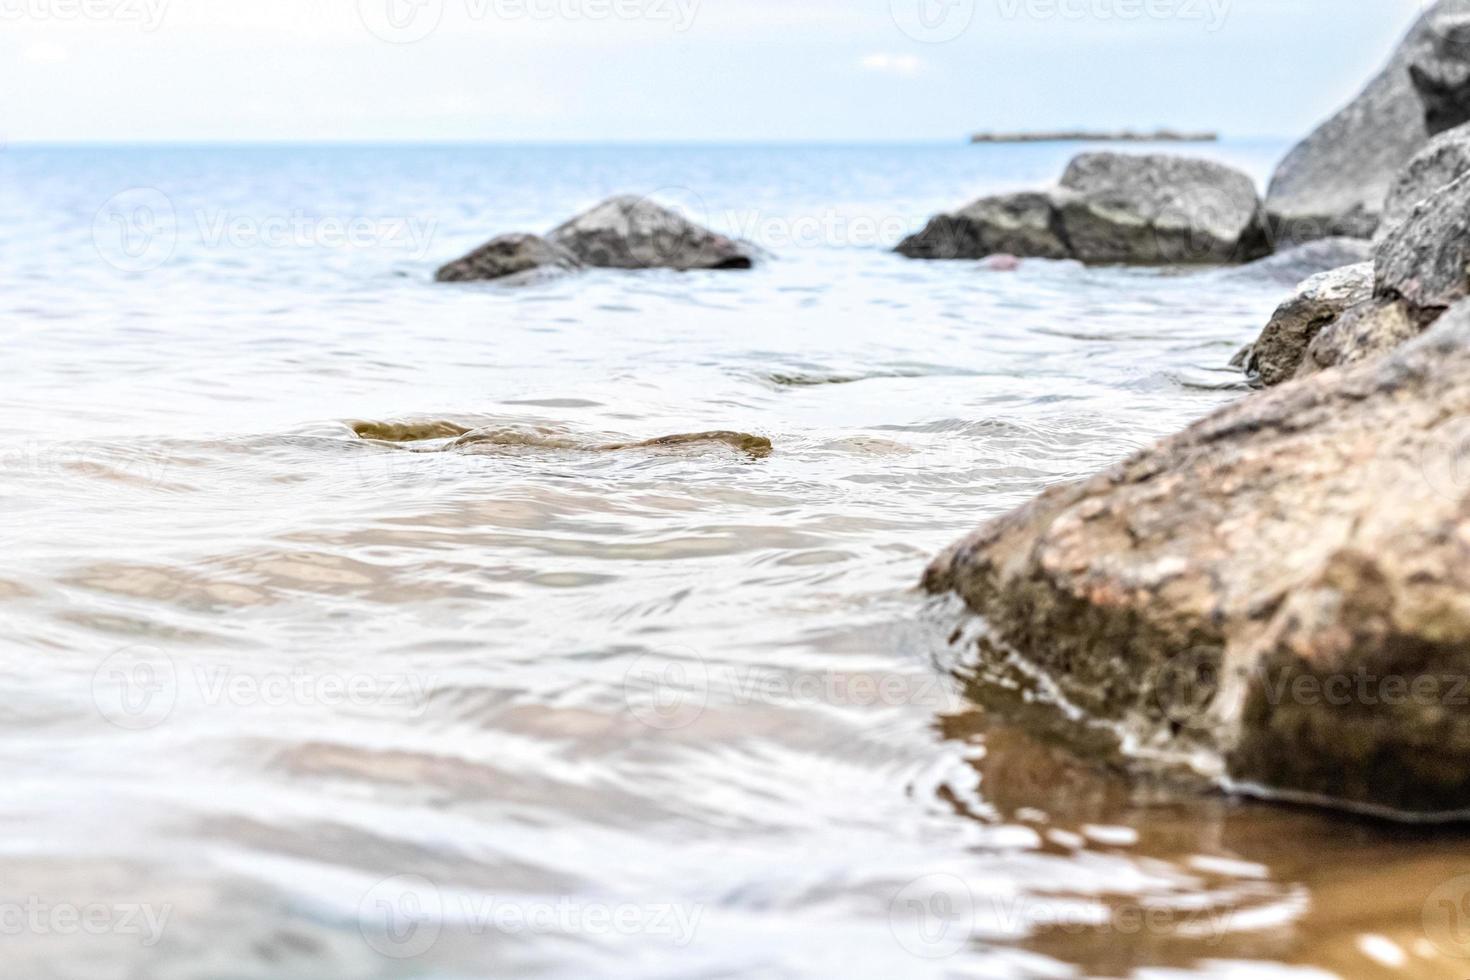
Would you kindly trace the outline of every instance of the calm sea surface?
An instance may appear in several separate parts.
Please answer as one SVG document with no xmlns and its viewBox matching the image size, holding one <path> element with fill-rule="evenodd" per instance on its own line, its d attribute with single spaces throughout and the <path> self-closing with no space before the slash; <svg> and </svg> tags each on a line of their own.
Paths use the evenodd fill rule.
<svg viewBox="0 0 1470 980">
<path fill-rule="evenodd" d="M 1225 361 L 1257 332 L 1286 287 L 1240 273 L 1102 270 L 1038 261 L 1004 273 L 973 263 L 912 263 L 887 251 L 901 234 L 983 192 L 1054 181 L 1076 147 L 15 148 L 0 151 L 0 323 L 0 678 L 0 953 L 7 978 L 94 980 L 410 978 L 1470 977 L 1467 940 L 1435 918 L 1447 881 L 1470 870 L 1464 840 L 1244 802 L 1133 787 L 957 692 L 915 582 L 935 551 L 1050 484 L 1091 473 L 1242 393 Z M 542 231 L 613 192 L 650 195 L 765 248 L 770 258 L 752 273 L 598 272 L 522 285 L 435 285 L 434 268 L 504 230 Z M 607 447 L 714 429 L 769 437 L 769 456 L 710 441 L 644 449 Z M 1204 150 L 1264 178 L 1283 146 L 1227 143 Z M 419 443 L 365 441 L 353 424 L 402 422 Z M 437 421 L 484 431 L 467 446 L 448 446 Z"/>
</svg>

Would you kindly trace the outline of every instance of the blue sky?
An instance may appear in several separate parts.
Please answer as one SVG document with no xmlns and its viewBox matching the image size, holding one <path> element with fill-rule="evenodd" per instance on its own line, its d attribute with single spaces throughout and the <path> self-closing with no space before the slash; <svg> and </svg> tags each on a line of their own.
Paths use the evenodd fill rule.
<svg viewBox="0 0 1470 980">
<path fill-rule="evenodd" d="M 1236 137 L 1300 135 L 1346 100 L 1380 67 L 1424 0 L 582 0 L 0 0 L 0 59 L 8 75 L 0 101 L 0 138 L 11 141 L 298 140 L 950 140 L 975 130 L 1166 125 L 1217 129 Z"/>
</svg>

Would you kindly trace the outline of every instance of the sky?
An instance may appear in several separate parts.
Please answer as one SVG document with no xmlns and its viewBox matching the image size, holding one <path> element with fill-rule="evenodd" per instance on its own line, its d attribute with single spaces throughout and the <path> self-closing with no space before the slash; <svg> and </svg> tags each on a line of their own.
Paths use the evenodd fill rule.
<svg viewBox="0 0 1470 980">
<path fill-rule="evenodd" d="M 1299 136 L 1346 101 L 1375 73 L 1428 0 L 0 0 L 0 140 L 11 142 L 296 141 L 901 141 L 962 139 L 972 131 L 1166 126 L 1211 129 L 1235 138 Z"/>
</svg>

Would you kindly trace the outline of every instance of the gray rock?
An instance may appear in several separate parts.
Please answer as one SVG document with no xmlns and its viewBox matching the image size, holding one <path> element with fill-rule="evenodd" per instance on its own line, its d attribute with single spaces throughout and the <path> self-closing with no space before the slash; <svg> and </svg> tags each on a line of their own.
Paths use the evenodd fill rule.
<svg viewBox="0 0 1470 980">
<path fill-rule="evenodd" d="M 1090 480 L 1053 488 L 1019 510 L 991 522 L 938 558 L 924 576 L 929 592 L 957 594 L 982 621 L 973 632 L 955 631 L 997 673 L 1020 658 L 1089 719 L 1123 727 L 1143 749 L 1184 767 L 1306 800 L 1413 817 L 1446 817 L 1470 812 L 1470 712 L 1461 683 L 1470 668 L 1470 493 L 1462 462 L 1470 410 L 1470 304 L 1460 304 L 1425 335 L 1385 357 L 1246 397 Z M 1078 725 L 1078 741 L 1095 739 L 1095 727 Z"/>
<path fill-rule="evenodd" d="M 1070 163 L 1060 183 L 1063 189 L 1072 193 L 1060 203 L 1063 232 L 1076 258 L 1093 263 L 1178 264 L 1218 263 L 1248 259 L 1263 253 L 1258 196 L 1252 178 L 1230 167 L 1208 161 L 1159 154 L 1139 155 L 1102 152 L 1081 154 Z"/>
<path fill-rule="evenodd" d="M 1375 248 L 1376 294 L 1384 298 L 1401 298 L 1425 315 L 1444 309 L 1466 295 L 1470 284 L 1470 191 L 1470 175 L 1466 175 L 1441 188 L 1416 204 L 1402 222 L 1387 233 Z"/>
<path fill-rule="evenodd" d="M 1218 263 L 1253 258 L 1263 251 L 1264 238 L 1255 186 L 1247 175 L 1213 162 L 1156 154 L 1087 153 L 1072 160 L 1057 189 L 982 197 L 958 212 L 938 215 L 920 232 L 904 240 L 895 250 L 914 259 L 975 259 L 997 254 L 1059 259 L 1073 258 L 1092 263 L 1157 265 Z"/>
<path fill-rule="evenodd" d="M 1225 270 L 1223 274 L 1232 279 L 1247 279 L 1272 282 L 1287 287 L 1294 287 L 1314 275 L 1363 262 L 1370 262 L 1372 258 L 1372 245 L 1368 240 L 1357 238 L 1333 237 L 1310 242 L 1297 246 L 1233 269 Z"/>
<path fill-rule="evenodd" d="M 1371 237 L 1380 221 L 1384 201 L 1396 175 L 1429 139 L 1423 107 L 1410 79 L 1409 66 L 1438 36 L 1436 27 L 1443 18 L 1470 11 L 1470 0 L 1441 0 L 1419 20 L 1394 53 L 1387 67 L 1349 104 L 1296 146 L 1279 165 L 1269 187 L 1265 206 L 1277 246 L 1339 235 Z"/>
<path fill-rule="evenodd" d="M 997 254 L 1058 259 L 1071 257 L 1071 250 L 1061 237 L 1056 202 L 1058 195 L 1048 192 L 1023 192 L 982 198 L 958 211 L 934 216 L 922 231 L 906 238 L 896 248 L 897 252 L 910 258 L 927 259 L 977 259 Z"/>
<path fill-rule="evenodd" d="M 1379 241 L 1410 216 L 1415 205 L 1470 172 L 1470 125 L 1439 134 L 1406 165 L 1393 182 L 1385 202 L 1382 223 L 1375 237 Z"/>
<path fill-rule="evenodd" d="M 628 195 L 611 198 L 553 230 L 548 236 L 549 240 L 567 250 L 588 266 L 625 269 L 665 268 L 681 270 L 708 269 L 750 269 L 754 264 L 757 252 L 751 247 L 693 223 L 682 216 L 647 199 Z"/>
<path fill-rule="evenodd" d="M 1365 262 L 1312 276 L 1301 284 L 1294 295 L 1279 306 L 1255 343 L 1245 363 L 1246 371 L 1264 385 L 1272 387 L 1296 376 L 1311 343 L 1323 329 L 1335 322 L 1349 308 L 1368 301 L 1372 297 L 1374 278 L 1373 263 Z"/>
<path fill-rule="evenodd" d="M 1431 35 L 1413 59 L 1408 69 L 1413 86 L 1423 106 L 1427 132 L 1431 135 L 1442 133 L 1470 121 L 1470 16 L 1460 13 L 1446 12 L 1437 18 Z"/>
<path fill-rule="evenodd" d="M 438 269 L 436 280 L 442 282 L 455 282 L 491 280 L 538 270 L 575 270 L 581 265 L 573 255 L 561 247 L 533 234 L 517 233 L 498 237 L 463 257 Z"/>
<path fill-rule="evenodd" d="M 1371 299 L 1354 305 L 1320 330 L 1310 343 L 1295 377 L 1302 377 L 1330 368 L 1355 364 L 1381 355 L 1420 335 L 1425 325 L 1402 300 Z"/>
</svg>

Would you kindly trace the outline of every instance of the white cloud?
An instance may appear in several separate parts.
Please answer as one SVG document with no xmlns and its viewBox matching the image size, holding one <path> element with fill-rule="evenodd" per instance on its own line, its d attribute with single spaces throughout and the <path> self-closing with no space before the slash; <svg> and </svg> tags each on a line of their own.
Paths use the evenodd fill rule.
<svg viewBox="0 0 1470 980">
<path fill-rule="evenodd" d="M 861 68 L 866 71 L 910 77 L 919 74 L 926 66 L 923 60 L 915 56 L 875 53 L 863 57 L 859 63 Z"/>
</svg>

